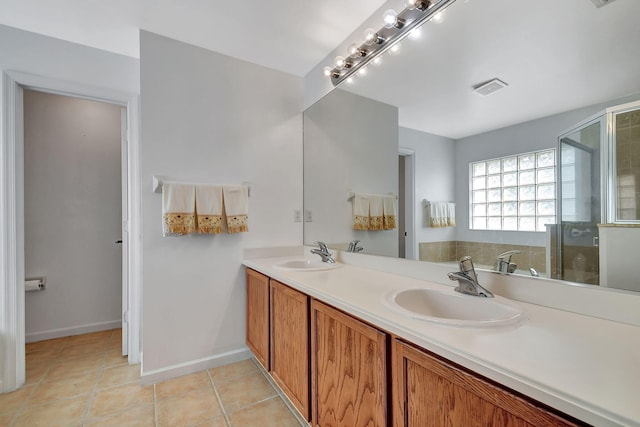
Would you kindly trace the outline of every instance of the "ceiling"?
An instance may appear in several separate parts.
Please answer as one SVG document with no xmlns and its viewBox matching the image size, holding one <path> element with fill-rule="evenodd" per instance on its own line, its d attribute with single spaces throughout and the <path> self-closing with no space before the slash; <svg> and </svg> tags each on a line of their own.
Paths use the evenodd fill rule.
<svg viewBox="0 0 640 427">
<path fill-rule="evenodd" d="M 447 8 L 445 20 L 441 23 L 427 22 L 422 28 L 422 37 L 418 40 L 403 39 L 400 56 L 390 57 L 386 54 L 380 67 L 369 65 L 367 76 L 355 78 L 352 84 L 341 84 L 343 89 L 399 107 L 399 121 L 402 126 L 456 139 L 523 122 L 635 94 L 640 100 L 640 0 L 617 0 L 597 9 L 591 0 L 545 0 L 525 1 L 503 0 L 458 0 Z M 496 78 L 508 83 L 508 87 L 483 98 L 473 92 L 474 85 Z"/>
<path fill-rule="evenodd" d="M 56 38 L 124 55 L 139 58 L 139 29 L 145 30 L 268 67 L 300 76 L 305 75 L 374 11 L 383 4 L 384 0 L 324 0 L 320 1 L 302 0 L 235 0 L 231 1 L 209 0 L 0 0 L 0 24 L 18 28 Z"/>
<path fill-rule="evenodd" d="M 448 9 L 443 23 L 427 22 L 420 40 L 404 40 L 400 56 L 385 58 L 382 67 L 369 67 L 369 75 L 344 89 L 399 107 L 400 125 L 455 139 L 613 99 L 640 92 L 640 26 L 636 23 L 640 12 L 640 0 L 619 0 L 597 9 L 591 0 L 457 0 Z M 133 57 L 139 57 L 139 28 L 271 68 L 303 76 L 320 63 L 357 28 L 384 5 L 401 8 L 402 0 L 251 0 L 237 1 L 199 0 L 0 0 L 0 23 L 49 36 Z M 497 77 L 508 84 L 507 88 L 483 98 L 472 92 L 473 86 Z"/>
</svg>

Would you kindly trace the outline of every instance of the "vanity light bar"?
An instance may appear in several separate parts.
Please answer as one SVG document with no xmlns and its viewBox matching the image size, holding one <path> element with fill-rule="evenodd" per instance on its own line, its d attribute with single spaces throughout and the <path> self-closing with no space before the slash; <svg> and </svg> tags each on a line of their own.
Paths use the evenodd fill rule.
<svg viewBox="0 0 640 427">
<path fill-rule="evenodd" d="M 407 36 L 411 31 L 454 2 L 456 0 L 419 0 L 412 2 L 418 6 L 407 8 L 397 14 L 397 24 L 390 27 L 384 26 L 371 36 L 373 40 L 366 41 L 358 47 L 352 45 L 349 50 L 353 51 L 337 66 L 330 70 L 329 75 L 334 86 L 338 86 L 341 82 L 347 79 L 377 57 L 381 55 Z"/>
</svg>

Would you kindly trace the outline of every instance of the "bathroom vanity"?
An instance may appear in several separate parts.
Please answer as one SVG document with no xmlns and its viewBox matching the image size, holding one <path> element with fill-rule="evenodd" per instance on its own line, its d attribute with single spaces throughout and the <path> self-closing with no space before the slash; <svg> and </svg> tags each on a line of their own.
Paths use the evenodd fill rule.
<svg viewBox="0 0 640 427">
<path fill-rule="evenodd" d="M 443 325 L 408 316 L 390 308 L 384 297 L 399 289 L 427 288 L 440 292 L 453 292 L 453 287 L 346 264 L 327 270 L 281 269 L 276 266 L 293 258 L 247 258 L 247 343 L 260 362 L 303 416 L 314 426 L 365 426 L 510 425 L 556 426 L 561 425 L 640 425 L 640 410 L 635 403 L 640 372 L 635 362 L 640 354 L 640 327 L 520 302 L 516 302 L 526 314 L 515 324 L 485 327 Z M 602 363 L 606 354 L 613 363 Z"/>
</svg>

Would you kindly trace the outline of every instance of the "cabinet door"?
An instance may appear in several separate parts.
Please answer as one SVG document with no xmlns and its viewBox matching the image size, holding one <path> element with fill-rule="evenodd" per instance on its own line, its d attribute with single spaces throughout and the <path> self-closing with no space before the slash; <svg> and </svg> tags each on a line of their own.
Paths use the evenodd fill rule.
<svg viewBox="0 0 640 427">
<path fill-rule="evenodd" d="M 246 274 L 247 311 L 246 330 L 246 343 L 257 359 L 268 371 L 269 367 L 269 277 L 248 268 L 247 267 Z"/>
<path fill-rule="evenodd" d="M 315 300 L 312 300 L 312 367 L 313 425 L 320 427 L 365 427 L 385 427 L 387 422 L 386 363 L 386 351 L 387 335 L 378 330 Z"/>
<path fill-rule="evenodd" d="M 309 421 L 310 417 L 309 402 L 310 381 L 309 336 L 309 297 L 272 279 L 270 282 L 271 296 L 271 375 L 281 388 L 304 417 Z"/>
<path fill-rule="evenodd" d="M 579 425 L 568 421 L 506 390 L 397 340 L 393 341 L 393 427 L 453 426 L 480 427 L 494 426 L 498 427 L 521 426 L 541 427 L 546 426 L 574 426 Z"/>
</svg>

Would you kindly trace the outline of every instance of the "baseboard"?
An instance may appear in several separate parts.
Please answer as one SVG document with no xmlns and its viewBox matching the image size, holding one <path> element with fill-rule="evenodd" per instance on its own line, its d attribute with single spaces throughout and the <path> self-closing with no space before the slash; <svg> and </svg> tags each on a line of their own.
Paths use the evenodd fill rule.
<svg viewBox="0 0 640 427">
<path fill-rule="evenodd" d="M 90 333 L 119 328 L 121 328 L 122 324 L 121 320 L 115 320 L 113 321 L 101 322 L 77 326 L 72 327 L 48 330 L 49 331 L 33 332 L 27 333 L 25 336 L 26 343 L 28 343 L 69 336 L 85 334 Z"/>
<path fill-rule="evenodd" d="M 179 364 L 148 372 L 143 372 L 140 381 L 141 385 L 145 386 L 181 376 L 186 375 L 240 361 L 251 358 L 252 354 L 247 347 L 239 349 L 192 361 Z"/>
</svg>

